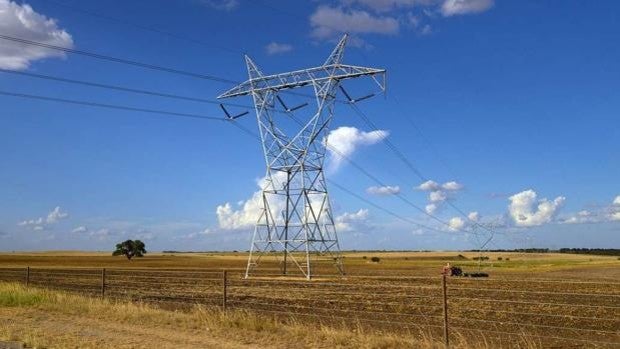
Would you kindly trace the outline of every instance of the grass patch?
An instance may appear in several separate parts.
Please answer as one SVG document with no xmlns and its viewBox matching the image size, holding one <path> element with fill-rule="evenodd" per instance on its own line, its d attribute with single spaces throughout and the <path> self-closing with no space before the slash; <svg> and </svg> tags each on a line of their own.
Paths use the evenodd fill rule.
<svg viewBox="0 0 620 349">
<path fill-rule="evenodd" d="M 3 284 L 0 288 L 0 306 L 9 307 L 13 307 L 34 306 L 43 303 L 46 299 L 45 295 L 38 292 L 33 291 L 29 291 L 23 287 L 18 285 L 10 284 L 7 285 Z"/>
</svg>

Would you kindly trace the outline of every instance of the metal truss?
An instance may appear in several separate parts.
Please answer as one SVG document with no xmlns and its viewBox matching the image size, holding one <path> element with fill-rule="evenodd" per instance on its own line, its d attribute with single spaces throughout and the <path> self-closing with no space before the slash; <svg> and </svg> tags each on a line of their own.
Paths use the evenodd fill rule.
<svg viewBox="0 0 620 349">
<path fill-rule="evenodd" d="M 264 75 L 249 57 L 245 56 L 249 79 L 217 97 L 228 98 L 249 95 L 253 98 L 267 170 L 262 186 L 262 210 L 255 227 L 245 278 L 249 277 L 263 256 L 275 256 L 284 274 L 289 274 L 291 265 L 309 280 L 312 275 L 311 261 L 327 260 L 334 265 L 340 274 L 344 273 L 334 218 L 331 208 L 323 170 L 327 137 L 331 120 L 334 116 L 336 97 L 340 88 L 350 101 L 354 102 L 342 88 L 341 81 L 367 76 L 372 78 L 381 90 L 385 91 L 385 70 L 341 64 L 348 35 L 344 35 L 323 65 L 307 69 L 272 75 Z M 287 107 L 280 95 L 281 91 L 304 88 L 312 88 L 317 107 L 304 122 L 297 120 L 292 112 L 305 107 L 307 103 L 291 108 Z M 286 117 L 272 115 L 277 103 L 283 107 L 297 123 L 293 128 L 284 126 Z"/>
</svg>

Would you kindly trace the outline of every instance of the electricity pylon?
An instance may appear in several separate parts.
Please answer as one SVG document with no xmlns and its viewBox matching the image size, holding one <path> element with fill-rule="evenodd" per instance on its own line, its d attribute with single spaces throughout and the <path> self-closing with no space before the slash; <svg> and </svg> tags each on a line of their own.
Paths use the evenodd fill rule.
<svg viewBox="0 0 620 349">
<path fill-rule="evenodd" d="M 340 274 L 344 274 L 334 217 L 331 208 L 323 170 L 327 137 L 330 123 L 334 115 L 336 97 L 339 87 L 351 102 L 356 102 L 341 87 L 341 81 L 366 76 L 371 77 L 381 90 L 385 91 L 385 70 L 341 64 L 347 39 L 345 34 L 322 66 L 273 75 L 264 75 L 249 57 L 245 56 L 249 79 L 222 94 L 217 98 L 228 98 L 249 95 L 253 97 L 260 136 L 267 168 L 266 175 L 262 183 L 262 209 L 255 228 L 245 275 L 246 279 L 258 265 L 261 258 L 266 255 L 274 255 L 280 263 L 281 270 L 286 275 L 288 265 L 294 266 L 308 279 L 312 277 L 311 259 L 329 259 L 335 266 Z M 309 104 L 307 103 L 289 109 L 279 93 L 304 87 L 313 89 L 316 107 L 307 120 L 299 120 L 291 113 Z M 273 115 L 277 103 L 284 108 L 285 115 Z M 283 124 L 294 119 L 298 123 L 287 129 Z M 230 119 L 236 118 L 224 110 Z"/>
</svg>

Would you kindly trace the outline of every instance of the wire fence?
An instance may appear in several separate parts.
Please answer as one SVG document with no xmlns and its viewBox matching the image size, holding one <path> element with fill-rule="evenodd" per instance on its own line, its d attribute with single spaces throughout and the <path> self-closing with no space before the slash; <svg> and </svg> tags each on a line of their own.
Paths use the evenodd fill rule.
<svg viewBox="0 0 620 349">
<path fill-rule="evenodd" d="M 620 348 L 620 283 L 592 281 L 515 278 L 473 278 L 438 276 L 363 275 L 307 281 L 270 272 L 244 280 L 242 270 L 184 269 L 27 268 L 0 268 L 0 281 L 21 282 L 28 286 L 55 289 L 92 296 L 152 303 L 166 308 L 189 309 L 196 305 L 254 312 L 280 320 L 299 319 L 331 325 L 410 334 L 421 331 L 441 339 L 447 344 L 459 337 L 482 337 L 500 346 L 512 347 L 516 340 L 535 341 L 545 347 L 609 347 Z"/>
</svg>

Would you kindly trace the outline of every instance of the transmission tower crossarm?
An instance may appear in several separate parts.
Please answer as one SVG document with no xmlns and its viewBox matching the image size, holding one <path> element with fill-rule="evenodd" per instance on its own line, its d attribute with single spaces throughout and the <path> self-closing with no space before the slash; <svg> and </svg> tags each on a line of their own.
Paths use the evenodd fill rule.
<svg viewBox="0 0 620 349">
<path fill-rule="evenodd" d="M 261 76 L 250 79 L 223 93 L 217 98 L 228 98 L 247 95 L 258 92 L 270 90 L 279 90 L 290 89 L 323 82 L 329 80 L 336 80 L 340 81 L 348 79 L 371 75 L 385 74 L 387 70 L 374 68 L 342 64 L 332 64 L 273 75 Z"/>
</svg>

